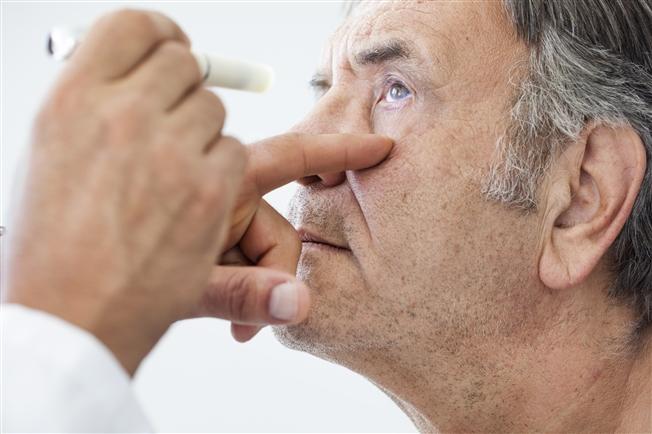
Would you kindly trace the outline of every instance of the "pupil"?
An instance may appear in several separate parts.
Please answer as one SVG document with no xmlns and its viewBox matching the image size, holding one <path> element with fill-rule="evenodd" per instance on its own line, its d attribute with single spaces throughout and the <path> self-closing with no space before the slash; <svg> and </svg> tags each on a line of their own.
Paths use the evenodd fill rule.
<svg viewBox="0 0 652 434">
<path fill-rule="evenodd" d="M 390 96 L 394 99 L 400 99 L 403 95 L 404 91 L 403 93 L 404 88 L 403 87 L 398 85 L 393 85 L 390 91 Z"/>
</svg>

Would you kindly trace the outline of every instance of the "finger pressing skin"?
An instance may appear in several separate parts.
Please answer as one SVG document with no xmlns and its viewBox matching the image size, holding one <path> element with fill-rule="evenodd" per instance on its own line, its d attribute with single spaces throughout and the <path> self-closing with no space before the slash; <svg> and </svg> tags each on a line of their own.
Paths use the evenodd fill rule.
<svg viewBox="0 0 652 434">
<path fill-rule="evenodd" d="M 277 324 L 291 324 L 301 322 L 307 317 L 310 301 L 308 288 L 291 275 L 267 268 L 254 267 L 216 266 L 214 270 L 209 284 L 204 293 L 195 316 L 210 316 L 228 320 L 240 324 L 254 325 Z"/>
<path fill-rule="evenodd" d="M 171 40 L 159 44 L 147 59 L 130 72 L 126 78 L 126 85 L 133 89 L 136 89 L 148 99 L 159 104 L 164 111 L 181 101 L 182 97 L 186 96 L 190 90 L 201 82 L 201 76 L 198 64 L 186 44 L 177 41 Z"/>
<path fill-rule="evenodd" d="M 295 274 L 302 246 L 299 236 L 291 224 L 270 205 L 265 201 L 261 199 L 257 210 L 252 219 L 248 228 L 239 244 L 240 248 L 247 258 L 257 265 L 283 271 L 288 273 Z"/>
<path fill-rule="evenodd" d="M 393 141 L 386 137 L 370 134 L 326 134 L 318 135 L 294 133 L 289 133 L 264 140 L 249 147 L 250 161 L 248 170 L 261 196 L 268 192 L 295 180 L 320 173 L 337 172 L 348 170 L 359 170 L 371 167 L 381 162 L 389 153 L 393 145 Z"/>
<path fill-rule="evenodd" d="M 89 33 L 73 55 L 71 60 L 88 74 L 104 80 L 114 79 L 123 76 L 137 65 L 141 61 L 161 42 L 167 40 L 175 40 L 190 46 L 189 40 L 177 24 L 167 17 L 157 12 L 125 9 L 104 16 L 92 27 Z"/>
</svg>

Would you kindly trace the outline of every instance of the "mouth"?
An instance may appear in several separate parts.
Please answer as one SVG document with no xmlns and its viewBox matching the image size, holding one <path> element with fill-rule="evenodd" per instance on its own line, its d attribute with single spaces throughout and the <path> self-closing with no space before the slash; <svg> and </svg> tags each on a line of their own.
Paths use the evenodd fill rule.
<svg viewBox="0 0 652 434">
<path fill-rule="evenodd" d="M 351 252 L 350 248 L 344 243 L 338 243 L 334 241 L 331 241 L 301 226 L 297 231 L 304 248 L 314 248 L 342 252 Z"/>
</svg>

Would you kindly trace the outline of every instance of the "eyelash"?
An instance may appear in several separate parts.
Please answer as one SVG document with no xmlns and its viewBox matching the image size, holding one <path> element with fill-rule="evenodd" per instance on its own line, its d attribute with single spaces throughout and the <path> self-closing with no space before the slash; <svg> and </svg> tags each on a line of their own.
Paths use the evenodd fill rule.
<svg viewBox="0 0 652 434">
<path fill-rule="evenodd" d="M 384 81 L 382 90 L 376 104 L 386 103 L 387 104 L 392 104 L 392 102 L 386 101 L 388 94 L 394 86 L 399 86 L 406 90 L 409 94 L 399 102 L 399 103 L 408 99 L 414 95 L 410 88 L 401 81 L 393 77 L 387 77 Z M 319 82 L 321 83 L 313 84 L 312 86 L 315 91 L 316 100 L 320 98 L 330 90 L 330 84 Z M 392 108 L 395 109 L 402 107 L 400 106 L 396 106 Z"/>
</svg>

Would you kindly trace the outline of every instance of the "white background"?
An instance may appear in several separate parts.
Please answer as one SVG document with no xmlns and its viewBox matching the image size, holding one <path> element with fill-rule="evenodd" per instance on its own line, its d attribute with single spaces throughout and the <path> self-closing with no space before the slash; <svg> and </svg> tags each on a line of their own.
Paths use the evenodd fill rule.
<svg viewBox="0 0 652 434">
<path fill-rule="evenodd" d="M 308 355 L 286 349 L 276 342 L 269 330 L 265 330 L 249 344 L 237 344 L 231 339 L 227 323 L 217 320 L 202 319 L 180 323 L 172 328 L 141 367 L 135 379 L 136 390 L 155 427 L 162 431 L 263 431 L 267 432 L 324 431 L 414 431 L 413 426 L 389 399 L 363 378 L 351 372 Z M 214 3 L 128 3 L 132 7 L 142 7 L 160 10 L 172 17 L 186 30 L 196 48 L 221 54 L 270 64 L 278 74 L 275 88 L 264 96 L 219 90 L 228 110 L 226 131 L 247 142 L 282 132 L 299 120 L 312 106 L 312 96 L 307 85 L 324 42 L 342 19 L 342 5 L 338 2 L 239 2 Z M 9 199 L 20 155 L 29 141 L 31 120 L 61 67 L 45 55 L 46 34 L 53 25 L 87 25 L 103 12 L 119 7 L 119 3 L 50 3 L 2 2 L 2 123 L 1 127 L 2 153 L 1 224 L 11 230 Z M 290 185 L 267 197 L 277 209 L 284 213 L 294 188 Z"/>
</svg>

